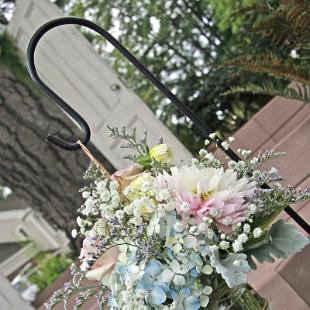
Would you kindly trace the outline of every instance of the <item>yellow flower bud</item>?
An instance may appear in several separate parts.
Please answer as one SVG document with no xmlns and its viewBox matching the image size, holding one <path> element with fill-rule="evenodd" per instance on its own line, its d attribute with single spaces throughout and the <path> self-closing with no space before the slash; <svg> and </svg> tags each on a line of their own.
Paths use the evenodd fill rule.
<svg viewBox="0 0 310 310">
<path fill-rule="evenodd" d="M 167 144 L 159 144 L 154 146 L 150 149 L 150 150 L 149 154 L 151 158 L 163 164 L 171 164 L 173 160 L 173 152 L 171 146 Z"/>
</svg>

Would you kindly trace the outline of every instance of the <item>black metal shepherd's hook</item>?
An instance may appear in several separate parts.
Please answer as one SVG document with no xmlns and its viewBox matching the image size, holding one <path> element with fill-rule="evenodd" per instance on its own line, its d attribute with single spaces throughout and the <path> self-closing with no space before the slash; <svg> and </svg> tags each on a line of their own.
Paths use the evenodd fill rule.
<svg viewBox="0 0 310 310">
<path fill-rule="evenodd" d="M 202 133 L 204 137 L 209 138 L 209 135 L 214 132 L 206 125 L 183 103 L 164 85 L 143 65 L 122 45 L 109 33 L 97 25 L 90 21 L 84 19 L 72 17 L 62 17 L 46 23 L 37 30 L 30 41 L 27 51 L 27 62 L 30 75 L 34 82 L 37 83 L 41 90 L 49 96 L 63 110 L 72 117 L 75 122 L 79 125 L 83 133 L 82 143 L 87 144 L 90 139 L 90 130 L 86 121 L 60 97 L 41 80 L 37 73 L 34 62 L 34 52 L 39 41 L 45 33 L 52 29 L 62 25 L 77 25 L 84 26 L 93 30 L 101 35 L 115 47 L 126 58 L 137 68 L 143 73 L 145 77 L 153 83 L 183 114 L 187 116 Z M 66 150 L 76 150 L 80 148 L 80 145 L 76 143 L 66 141 L 48 134 L 47 141 L 56 145 Z M 310 227 L 292 208 L 288 207 L 284 210 L 310 235 Z M 221 139 L 215 139 L 217 144 L 226 154 L 230 158 L 235 161 L 240 161 L 240 157 L 231 149 L 225 149 L 221 144 Z"/>
</svg>

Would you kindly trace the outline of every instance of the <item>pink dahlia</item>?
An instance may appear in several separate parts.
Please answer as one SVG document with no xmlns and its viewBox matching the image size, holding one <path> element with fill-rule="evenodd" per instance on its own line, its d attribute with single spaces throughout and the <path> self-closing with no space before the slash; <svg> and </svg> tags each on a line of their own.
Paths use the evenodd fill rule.
<svg viewBox="0 0 310 310">
<path fill-rule="evenodd" d="M 213 218 L 219 228 L 225 231 L 230 231 L 233 224 L 240 222 L 246 219 L 246 211 L 248 206 L 245 200 L 246 197 L 249 197 L 254 194 L 255 184 L 250 182 L 246 177 L 238 178 L 236 172 L 230 169 L 225 170 L 222 168 L 200 168 L 194 166 L 183 166 L 180 168 L 175 167 L 171 168 L 171 174 L 165 173 L 158 176 L 157 183 L 161 187 L 166 186 L 177 200 L 177 212 L 182 215 L 193 215 L 196 219 L 197 223 L 201 222 L 203 218 L 209 216 Z"/>
</svg>

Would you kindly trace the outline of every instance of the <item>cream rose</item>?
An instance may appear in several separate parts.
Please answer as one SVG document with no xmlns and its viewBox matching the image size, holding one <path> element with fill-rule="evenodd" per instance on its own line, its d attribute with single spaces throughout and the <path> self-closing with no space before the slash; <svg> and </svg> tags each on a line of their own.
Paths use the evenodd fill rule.
<svg viewBox="0 0 310 310">
<path fill-rule="evenodd" d="M 111 178 L 116 181 L 117 181 L 120 187 L 121 192 L 122 191 L 135 179 L 142 173 L 143 169 L 144 169 L 142 165 L 136 163 L 124 169 L 116 171 L 112 176 Z"/>
<path fill-rule="evenodd" d="M 152 147 L 149 152 L 150 158 L 154 159 L 159 162 L 163 164 L 171 164 L 173 160 L 173 152 L 171 146 L 167 144 L 159 144 Z"/>
</svg>

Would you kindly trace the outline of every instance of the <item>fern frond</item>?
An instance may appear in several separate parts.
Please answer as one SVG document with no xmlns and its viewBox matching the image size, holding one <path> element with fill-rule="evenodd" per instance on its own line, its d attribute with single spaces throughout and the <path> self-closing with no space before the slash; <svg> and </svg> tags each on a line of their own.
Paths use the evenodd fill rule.
<svg viewBox="0 0 310 310">
<path fill-rule="evenodd" d="M 258 73 L 267 73 L 275 77 L 287 79 L 298 82 L 302 84 L 306 84 L 310 85 L 310 75 L 309 71 L 305 66 L 300 64 L 298 60 L 292 61 L 286 61 L 270 53 L 261 54 L 254 56 L 248 55 L 237 58 L 232 60 L 225 63 L 224 66 L 229 67 L 237 67 L 249 72 Z"/>
<path fill-rule="evenodd" d="M 266 82 L 261 84 L 249 83 L 242 86 L 237 86 L 233 87 L 228 91 L 222 94 L 224 96 L 239 93 L 244 93 L 261 94 L 273 96 L 279 96 L 284 97 L 289 99 L 298 100 L 302 101 L 306 103 L 310 103 L 310 85 L 302 85 L 298 84 L 291 86 L 282 85 L 279 83 L 271 81 Z"/>
<path fill-rule="evenodd" d="M 269 38 L 274 45 L 279 46 L 286 46 L 290 48 L 294 48 L 301 45 L 301 43 L 309 43 L 310 37 L 310 1 L 304 0 L 296 1 L 288 5 L 281 5 L 276 9 L 270 11 L 270 14 L 255 24 L 252 29 L 253 32 L 261 33 L 264 37 Z"/>
</svg>

